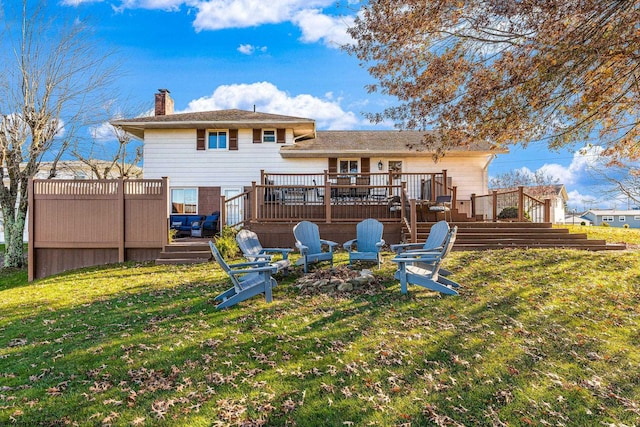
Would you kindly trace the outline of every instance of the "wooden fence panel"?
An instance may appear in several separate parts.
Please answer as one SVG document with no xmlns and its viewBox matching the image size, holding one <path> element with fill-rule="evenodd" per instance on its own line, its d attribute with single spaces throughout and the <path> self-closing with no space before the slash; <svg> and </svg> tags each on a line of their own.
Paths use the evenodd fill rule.
<svg viewBox="0 0 640 427">
<path fill-rule="evenodd" d="M 156 257 L 168 240 L 168 179 L 159 180 L 106 180 L 102 181 L 40 180 L 31 180 L 29 184 L 29 281 L 63 271 L 87 266 L 128 261 L 145 261 Z"/>
</svg>

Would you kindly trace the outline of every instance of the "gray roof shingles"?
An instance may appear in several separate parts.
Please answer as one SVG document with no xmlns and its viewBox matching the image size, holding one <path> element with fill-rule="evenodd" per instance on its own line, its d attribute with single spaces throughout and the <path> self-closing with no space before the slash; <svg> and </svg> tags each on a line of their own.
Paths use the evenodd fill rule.
<svg viewBox="0 0 640 427">
<path fill-rule="evenodd" d="M 317 131 L 316 138 L 299 141 L 294 146 L 285 146 L 281 148 L 281 154 L 285 157 L 301 157 L 305 155 L 338 153 L 342 156 L 347 155 L 361 155 L 369 153 L 377 155 L 384 154 L 405 154 L 412 153 L 417 156 L 429 155 L 433 151 L 425 149 L 422 143 L 425 132 L 421 131 L 392 130 L 370 131 Z M 469 147 L 462 147 L 452 151 L 459 152 L 502 152 L 490 149 L 489 144 L 474 144 Z"/>
</svg>

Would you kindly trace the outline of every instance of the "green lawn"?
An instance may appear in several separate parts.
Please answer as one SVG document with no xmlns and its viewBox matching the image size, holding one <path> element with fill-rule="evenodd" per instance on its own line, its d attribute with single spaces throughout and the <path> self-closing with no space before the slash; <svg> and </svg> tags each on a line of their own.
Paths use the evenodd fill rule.
<svg viewBox="0 0 640 427">
<path fill-rule="evenodd" d="M 299 271 L 279 280 L 272 305 L 259 296 L 228 310 L 217 311 L 211 299 L 229 284 L 216 264 L 177 267 L 148 264 L 130 264 L 80 270 L 28 283 L 23 272 L 0 271 L 0 425 L 39 426 L 77 425 L 84 426 L 222 426 L 226 425 L 313 426 L 456 426 L 497 425 L 632 426 L 640 420 L 640 269 L 637 251 L 591 252 L 568 250 L 505 250 L 477 252 L 453 252 L 445 265 L 464 286 L 459 297 L 444 297 L 413 286 L 407 296 L 400 295 L 389 253 L 381 270 L 373 270 L 385 287 L 365 295 L 300 296 L 294 283 Z M 336 264 L 346 264 L 346 254 L 339 253 Z"/>
<path fill-rule="evenodd" d="M 568 228 L 571 233 L 586 233 L 589 239 L 594 239 L 605 240 L 611 243 L 619 243 L 623 242 L 635 247 L 640 246 L 640 229 L 596 226 L 566 225 L 558 225 L 558 227 Z"/>
</svg>

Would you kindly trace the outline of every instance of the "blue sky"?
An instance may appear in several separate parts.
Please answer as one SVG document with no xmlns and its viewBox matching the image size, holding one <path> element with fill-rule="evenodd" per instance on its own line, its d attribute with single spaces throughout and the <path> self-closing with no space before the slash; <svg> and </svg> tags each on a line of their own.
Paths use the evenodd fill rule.
<svg viewBox="0 0 640 427">
<path fill-rule="evenodd" d="M 237 108 L 282 114 L 313 118 L 320 129 L 389 129 L 391 124 L 372 126 L 363 116 L 363 112 L 379 112 L 394 101 L 381 95 L 367 93 L 365 86 L 374 82 L 357 61 L 338 48 L 350 40 L 345 31 L 357 12 L 357 1 L 345 0 L 336 5 L 334 0 L 62 0 L 57 6 L 58 12 L 75 14 L 93 26 L 105 49 L 116 49 L 124 62 L 124 74 L 118 78 L 118 89 L 131 105 L 147 105 L 151 110 L 154 93 L 160 88 L 169 88 L 178 112 Z M 491 176 L 524 167 L 531 171 L 542 169 L 565 184 L 570 197 L 569 207 L 581 210 L 593 207 L 613 207 L 600 194 L 586 167 L 595 160 L 598 148 L 592 149 L 587 157 L 578 153 L 579 145 L 553 153 L 539 142 L 524 149 L 517 147 L 495 159 L 489 170 Z M 627 208 L 625 201 L 614 204 L 619 208 Z"/>
</svg>

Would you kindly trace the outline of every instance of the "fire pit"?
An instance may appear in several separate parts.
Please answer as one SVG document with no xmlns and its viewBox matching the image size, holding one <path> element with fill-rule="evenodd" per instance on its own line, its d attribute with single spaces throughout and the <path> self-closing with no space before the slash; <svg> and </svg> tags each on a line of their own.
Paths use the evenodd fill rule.
<svg viewBox="0 0 640 427">
<path fill-rule="evenodd" d="M 345 294 L 370 294 L 384 289 L 379 278 L 376 278 L 371 271 L 366 269 L 360 270 L 351 269 L 347 267 L 336 267 L 330 269 L 316 270 L 302 277 L 296 281 L 296 285 L 300 290 L 300 295 L 334 294 L 338 295 Z"/>
</svg>

